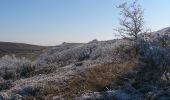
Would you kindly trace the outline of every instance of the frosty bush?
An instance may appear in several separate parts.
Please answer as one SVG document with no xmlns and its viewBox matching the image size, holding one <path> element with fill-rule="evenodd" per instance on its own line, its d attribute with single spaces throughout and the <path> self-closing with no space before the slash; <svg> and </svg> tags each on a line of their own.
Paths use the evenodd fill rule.
<svg viewBox="0 0 170 100">
<path fill-rule="evenodd" d="M 61 67 L 67 65 L 72 64 L 76 62 L 87 61 L 93 62 L 94 61 L 102 63 L 104 62 L 104 63 L 108 62 L 119 61 L 120 58 L 121 60 L 120 56 L 124 54 L 124 52 L 115 52 L 124 42 L 124 40 L 112 40 L 110 41 L 93 41 L 86 44 L 77 44 L 76 46 L 72 44 L 63 44 L 59 46 L 54 47 L 45 52 L 39 56 L 39 57 L 35 62 L 35 64 L 39 66 L 43 66 L 47 65 L 48 66 L 49 64 L 53 64 L 59 67 Z M 122 58 L 124 58 L 123 56 Z"/>
<path fill-rule="evenodd" d="M 12 87 L 12 81 L 11 80 L 7 80 L 5 81 L 0 83 L 0 91 L 8 89 Z M 1 100 L 1 99 L 0 98 L 0 100 Z"/>
<path fill-rule="evenodd" d="M 151 65 L 152 66 L 159 66 L 160 68 L 164 68 L 170 65 L 170 56 L 168 51 L 164 46 L 160 45 L 160 43 L 155 41 L 151 42 L 147 42 L 142 40 L 138 43 L 139 54 L 140 56 L 140 60 L 146 63 Z"/>
<path fill-rule="evenodd" d="M 8 80 L 9 79 L 15 80 L 22 77 L 27 77 L 31 76 L 32 72 L 33 72 L 34 68 L 31 64 L 31 61 L 27 60 L 29 59 L 22 58 L 18 58 L 13 55 L 14 56 L 5 55 L 7 56 L 2 57 L 0 60 L 0 77 L 1 75 L 4 79 Z"/>
<path fill-rule="evenodd" d="M 30 86 L 23 88 L 20 92 L 19 90 L 19 94 L 23 96 L 36 96 L 40 94 L 40 89 L 36 87 Z"/>
</svg>

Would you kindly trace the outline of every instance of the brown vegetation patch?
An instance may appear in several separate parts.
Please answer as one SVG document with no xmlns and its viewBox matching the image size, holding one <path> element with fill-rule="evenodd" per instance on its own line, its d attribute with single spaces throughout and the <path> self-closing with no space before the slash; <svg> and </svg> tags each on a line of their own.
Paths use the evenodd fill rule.
<svg viewBox="0 0 170 100">
<path fill-rule="evenodd" d="M 118 77 L 125 74 L 129 71 L 130 71 L 134 68 L 136 64 L 132 61 L 130 62 L 126 62 L 119 64 L 107 64 L 94 67 L 86 70 L 87 71 L 82 72 L 77 75 L 74 76 L 69 80 L 65 82 L 67 84 L 60 85 L 62 84 L 56 86 L 55 82 L 53 83 L 49 82 L 45 82 L 45 83 L 41 88 L 41 94 L 42 92 L 41 98 L 43 94 L 45 96 L 43 97 L 52 96 L 57 96 L 55 95 L 61 96 L 61 94 L 63 98 L 69 99 L 73 98 L 77 96 L 79 96 L 84 93 L 92 92 L 97 91 L 104 91 L 108 89 L 110 87 L 106 87 L 108 86 Z"/>
</svg>

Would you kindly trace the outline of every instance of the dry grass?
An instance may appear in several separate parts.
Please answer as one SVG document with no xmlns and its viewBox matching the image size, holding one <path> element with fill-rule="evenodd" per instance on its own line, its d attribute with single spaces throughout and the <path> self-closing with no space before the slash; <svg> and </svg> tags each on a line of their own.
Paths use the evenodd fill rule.
<svg viewBox="0 0 170 100">
<path fill-rule="evenodd" d="M 69 91 L 66 91 L 66 95 L 71 95 L 76 94 L 74 95 L 79 95 L 86 92 L 98 91 L 102 91 L 108 88 L 106 87 L 111 84 L 113 81 L 113 80 L 129 71 L 133 69 L 135 65 L 133 62 L 124 62 L 126 63 L 118 64 L 110 64 L 99 66 L 93 67 L 95 68 L 88 69 L 85 73 L 81 73 L 70 80 L 68 84 L 69 84 Z"/>
<path fill-rule="evenodd" d="M 116 80 L 116 78 L 130 71 L 135 67 L 135 63 L 133 62 L 123 62 L 125 63 L 117 64 L 108 64 L 94 67 L 76 75 L 71 79 L 66 82 L 66 85 L 58 86 L 60 85 L 55 86 L 55 85 L 48 82 L 45 83 L 47 84 L 43 86 L 44 88 L 42 92 L 45 97 L 53 95 L 61 95 L 68 100 L 69 100 L 74 97 L 79 96 L 84 93 L 98 91 L 102 91 L 107 90 L 107 86 L 108 86 L 114 81 L 112 80 Z"/>
</svg>

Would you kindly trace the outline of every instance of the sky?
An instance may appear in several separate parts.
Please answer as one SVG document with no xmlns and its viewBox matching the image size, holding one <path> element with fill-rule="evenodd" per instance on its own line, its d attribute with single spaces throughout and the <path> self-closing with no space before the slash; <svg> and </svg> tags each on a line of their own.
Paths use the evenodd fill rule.
<svg viewBox="0 0 170 100">
<path fill-rule="evenodd" d="M 43 45 L 49 46 L 61 44 L 63 42 L 88 42 L 94 39 L 103 40 L 109 40 L 115 38 L 114 34 L 114 30 L 118 25 L 119 9 L 116 8 L 116 6 L 125 2 L 130 2 L 134 0 L 0 0 L 0 41 L 26 43 L 30 44 Z M 155 31 L 166 27 L 170 27 L 170 12 L 169 14 L 170 8 L 170 0 L 139 0 L 139 2 L 145 10 L 144 16 L 145 18 L 145 25 L 153 31 Z"/>
</svg>

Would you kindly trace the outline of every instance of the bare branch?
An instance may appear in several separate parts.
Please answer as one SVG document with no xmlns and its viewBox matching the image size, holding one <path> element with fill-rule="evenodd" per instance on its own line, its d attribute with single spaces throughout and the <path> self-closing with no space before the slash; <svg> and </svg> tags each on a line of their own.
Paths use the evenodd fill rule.
<svg viewBox="0 0 170 100">
<path fill-rule="evenodd" d="M 144 11 L 138 3 L 138 0 L 135 0 L 133 3 L 128 6 L 127 3 L 124 3 L 118 6 L 117 8 L 119 8 L 121 10 L 120 13 L 119 23 L 121 27 L 119 27 L 116 29 L 117 33 L 118 34 L 122 37 L 125 38 L 129 38 L 135 40 L 135 41 L 138 40 L 139 36 L 138 35 L 142 33 L 143 33 L 144 27 L 143 29 L 144 25 L 144 21 L 143 14 Z"/>
</svg>

